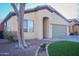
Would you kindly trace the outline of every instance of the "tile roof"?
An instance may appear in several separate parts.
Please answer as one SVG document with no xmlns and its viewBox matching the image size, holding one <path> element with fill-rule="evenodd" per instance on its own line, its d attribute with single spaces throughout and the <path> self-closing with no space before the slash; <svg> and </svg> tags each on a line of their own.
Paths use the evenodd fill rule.
<svg viewBox="0 0 79 59">
<path fill-rule="evenodd" d="M 72 22 L 76 23 L 74 24 L 79 24 L 79 21 L 76 19 L 72 19 Z"/>
<path fill-rule="evenodd" d="M 40 5 L 42 6 L 38 6 L 34 8 L 26 10 L 25 11 L 24 13 L 28 13 L 35 12 L 41 10 L 46 9 L 50 11 L 52 14 L 54 12 L 64 19 L 65 21 L 69 22 L 71 22 L 67 19 L 57 11 L 52 7 L 49 5 Z M 10 19 L 11 17 L 16 15 L 16 13 L 14 12 L 10 12 L 3 21 L 2 23 L 4 23 Z"/>
</svg>

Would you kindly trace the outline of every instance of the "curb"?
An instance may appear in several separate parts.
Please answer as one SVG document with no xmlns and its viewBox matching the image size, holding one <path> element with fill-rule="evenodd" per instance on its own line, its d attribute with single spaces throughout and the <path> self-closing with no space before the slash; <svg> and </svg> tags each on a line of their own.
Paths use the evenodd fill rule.
<svg viewBox="0 0 79 59">
<path fill-rule="evenodd" d="M 39 46 L 36 51 L 35 56 L 38 56 L 38 52 L 40 48 L 40 46 Z M 42 42 L 40 45 L 43 44 Z"/>
<path fill-rule="evenodd" d="M 38 47 L 35 53 L 35 56 L 38 56 L 38 52 L 40 48 L 41 47 Z"/>
<path fill-rule="evenodd" d="M 35 56 L 38 56 L 38 51 L 39 53 L 40 46 L 39 46 L 36 51 Z M 48 43 L 46 46 L 46 53 L 48 57 Z M 40 44 L 41 46 L 44 42 Z"/>
<path fill-rule="evenodd" d="M 49 56 L 48 51 L 48 46 L 53 42 L 51 42 L 47 44 L 46 47 L 46 52 L 47 56 Z M 36 51 L 35 56 L 38 56 L 38 52 L 40 48 L 39 46 Z M 43 44 L 42 42 L 40 45 Z"/>
<path fill-rule="evenodd" d="M 47 44 L 46 49 L 47 56 L 50 56 L 48 52 L 48 46 L 56 41 L 51 41 L 51 42 Z"/>
<path fill-rule="evenodd" d="M 48 47 L 50 44 L 51 43 L 47 44 L 46 49 L 47 56 L 49 56 L 48 51 Z"/>
<path fill-rule="evenodd" d="M 48 46 L 52 43 L 54 42 L 49 42 L 51 43 L 47 44 L 46 49 L 47 56 L 49 56 L 48 50 Z"/>
</svg>

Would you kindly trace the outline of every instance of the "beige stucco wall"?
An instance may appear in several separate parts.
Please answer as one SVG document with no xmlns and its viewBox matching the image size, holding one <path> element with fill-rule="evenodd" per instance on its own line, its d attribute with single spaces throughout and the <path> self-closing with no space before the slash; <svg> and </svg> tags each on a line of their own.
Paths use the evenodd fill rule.
<svg viewBox="0 0 79 59">
<path fill-rule="evenodd" d="M 38 16 L 37 17 L 38 18 L 39 22 L 37 21 L 38 25 L 37 25 L 37 29 L 38 31 L 36 32 L 38 36 L 37 37 L 41 39 L 43 38 L 43 17 L 48 17 L 50 21 L 50 15 L 52 14 L 48 10 L 40 10 L 40 11 L 36 12 Z M 49 33 L 45 35 L 48 35 L 49 38 Z M 48 32 L 49 32 L 49 28 L 48 28 Z M 48 21 L 48 23 L 50 22 Z M 38 26 L 39 25 L 39 27 Z M 48 24 L 49 25 L 49 24 Z M 49 26 L 48 26 L 49 27 Z"/>
<path fill-rule="evenodd" d="M 54 20 L 51 20 L 51 23 L 56 24 L 68 25 L 68 22 L 66 21 L 61 17 L 54 12 L 50 15 L 52 15 L 52 19 Z"/>
<path fill-rule="evenodd" d="M 24 39 L 35 39 L 36 38 L 35 34 L 36 30 L 35 32 L 36 26 L 35 28 L 36 25 L 35 20 L 36 22 L 35 14 L 37 14 L 33 12 L 33 13 L 26 14 L 24 15 L 24 19 L 26 19 L 33 20 L 34 24 L 34 32 L 24 32 Z"/>
<path fill-rule="evenodd" d="M 47 10 L 41 10 L 39 11 L 27 14 L 25 14 L 24 19 L 30 19 L 34 20 L 34 32 L 30 33 L 25 33 L 25 38 L 27 38 L 27 35 L 29 40 L 30 38 L 33 39 L 34 38 L 39 39 L 43 39 L 43 17 L 47 17 L 45 16 L 50 17 L 50 12 Z M 49 34 L 50 33 L 46 34 L 49 35 Z"/>
<path fill-rule="evenodd" d="M 14 16 L 9 19 L 11 20 L 8 20 L 7 25 L 7 30 L 10 31 L 16 31 L 16 33 L 18 29 L 18 25 L 16 19 L 17 21 L 17 17 L 15 16 Z M 35 28 L 35 24 L 36 26 L 35 22 L 36 18 L 35 17 L 35 13 L 28 13 L 30 14 L 25 14 L 24 16 L 24 20 L 27 19 L 34 20 L 34 30 Z M 35 29 L 34 32 L 24 32 L 24 39 L 34 39 L 35 37 Z"/>
<path fill-rule="evenodd" d="M 43 39 L 43 17 L 48 17 L 49 18 L 48 23 L 48 35 L 46 32 L 46 36 L 47 34 L 50 39 L 52 36 L 52 24 L 62 24 L 67 25 L 68 23 L 55 13 L 52 13 L 45 9 L 44 10 L 40 10 L 36 12 L 32 12 L 30 13 L 24 14 L 24 19 L 30 19 L 34 21 L 34 32 L 24 32 L 24 39 Z M 17 20 L 16 16 L 14 16 L 10 18 L 10 21 L 9 19 L 7 23 L 8 29 L 8 30 L 15 31 L 17 31 L 17 27 L 18 29 L 17 24 L 16 18 Z"/>
<path fill-rule="evenodd" d="M 16 22 L 17 18 L 18 17 L 14 16 L 10 18 L 11 19 L 7 21 L 7 30 L 10 31 L 17 31 L 18 30 L 17 27 L 18 29 L 17 20 Z"/>
</svg>

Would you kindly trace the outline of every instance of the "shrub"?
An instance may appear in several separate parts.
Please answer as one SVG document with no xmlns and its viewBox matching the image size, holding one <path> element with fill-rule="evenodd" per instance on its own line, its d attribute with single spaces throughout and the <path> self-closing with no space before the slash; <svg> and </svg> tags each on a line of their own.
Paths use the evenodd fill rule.
<svg viewBox="0 0 79 59">
<path fill-rule="evenodd" d="M 40 48 L 43 50 L 45 50 L 46 46 L 46 43 L 42 43 L 44 44 L 40 45 Z"/>
<path fill-rule="evenodd" d="M 8 40 L 10 42 L 17 42 L 18 40 L 17 41 L 17 37 L 15 33 L 16 32 L 4 32 L 4 38 Z"/>
</svg>

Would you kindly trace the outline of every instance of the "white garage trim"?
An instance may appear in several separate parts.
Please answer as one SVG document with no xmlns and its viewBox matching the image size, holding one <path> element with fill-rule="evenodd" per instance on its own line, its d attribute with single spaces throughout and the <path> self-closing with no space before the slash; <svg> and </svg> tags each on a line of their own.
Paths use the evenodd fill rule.
<svg viewBox="0 0 79 59">
<path fill-rule="evenodd" d="M 67 24 L 67 35 L 71 34 L 70 33 L 69 30 L 69 26 Z"/>
</svg>

